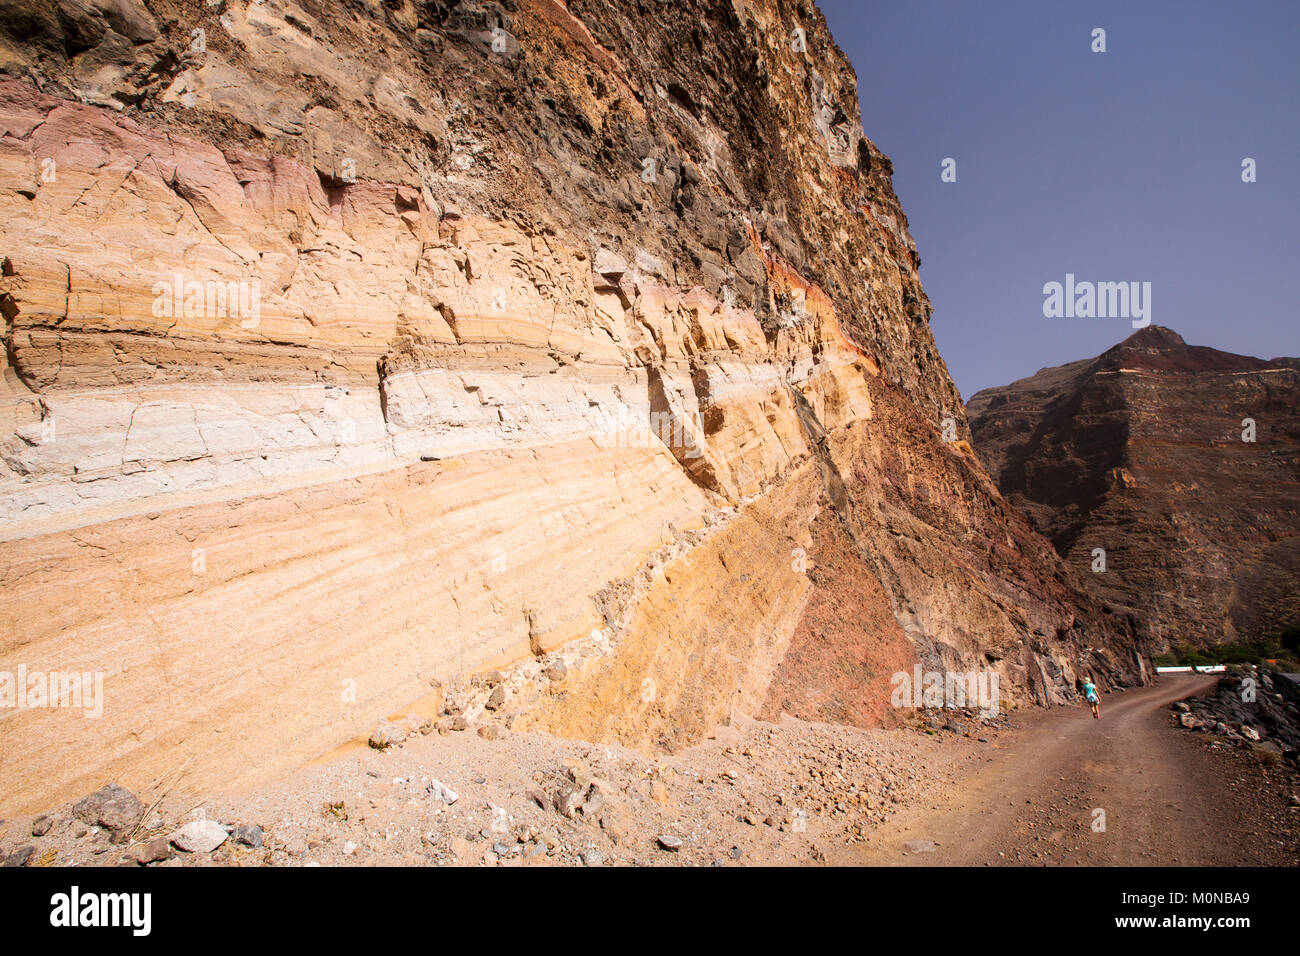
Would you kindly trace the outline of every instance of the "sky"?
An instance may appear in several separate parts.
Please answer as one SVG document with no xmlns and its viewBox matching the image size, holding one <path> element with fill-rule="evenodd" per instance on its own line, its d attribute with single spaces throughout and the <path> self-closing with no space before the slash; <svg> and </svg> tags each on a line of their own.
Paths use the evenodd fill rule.
<svg viewBox="0 0 1300 956">
<path fill-rule="evenodd" d="M 934 308 L 931 329 L 963 397 L 1063 363 L 1098 354 L 1135 332 L 1132 316 L 1045 317 L 1046 282 L 1150 282 L 1149 322 L 1176 330 L 1188 343 L 1268 358 L 1300 352 L 1300 2 L 1207 2 L 1203 0 L 1098 2 L 926 0 L 817 0 L 837 42 L 857 71 L 864 131 L 894 162 L 894 184 L 922 259 L 920 276 Z M 944 159 L 955 160 L 955 182 L 941 181 Z M 1243 159 L 1254 159 L 1256 182 L 1243 182 Z M 1096 28 L 1105 29 L 1105 52 L 1092 52 Z"/>
</svg>

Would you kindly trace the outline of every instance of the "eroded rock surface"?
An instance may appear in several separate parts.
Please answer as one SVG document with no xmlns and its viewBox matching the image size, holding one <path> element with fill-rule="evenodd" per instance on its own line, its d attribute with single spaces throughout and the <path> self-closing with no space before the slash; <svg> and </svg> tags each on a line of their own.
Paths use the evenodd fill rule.
<svg viewBox="0 0 1300 956">
<path fill-rule="evenodd" d="M 930 333 L 917 253 L 890 182 L 891 164 L 862 133 L 855 77 L 813 6 L 774 0 L 648 5 L 587 0 L 492 3 L 46 2 L 0 18 L 0 224 L 5 351 L 0 492 L 0 667 L 103 673 L 102 718 L 63 708 L 25 708 L 3 722 L 4 803 L 39 806 L 115 779 L 143 786 L 185 760 L 187 787 L 276 774 L 349 740 L 363 741 L 395 711 L 437 718 L 444 702 L 429 686 L 584 644 L 543 696 L 496 702 L 520 726 L 652 749 L 685 745 L 739 711 L 871 724 L 891 720 L 889 676 L 912 665 L 1000 671 L 1004 706 L 1069 697 L 1080 666 L 1115 684 L 1143 680 L 1146 661 L 1127 624 L 1079 595 L 1073 573 L 1003 500 L 967 446 L 963 408 Z"/>
</svg>

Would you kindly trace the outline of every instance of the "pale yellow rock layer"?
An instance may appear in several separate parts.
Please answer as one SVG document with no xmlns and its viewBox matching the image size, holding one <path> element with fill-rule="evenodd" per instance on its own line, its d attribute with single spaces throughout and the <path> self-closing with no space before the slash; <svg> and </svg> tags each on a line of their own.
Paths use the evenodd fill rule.
<svg viewBox="0 0 1300 956">
<path fill-rule="evenodd" d="M 769 340 L 751 312 L 730 308 L 697 291 L 596 274 L 585 252 L 506 222 L 438 218 L 415 193 L 367 181 L 328 195 L 313 172 L 297 164 L 155 135 L 103 111 L 19 93 L 9 84 L 1 96 L 0 208 L 7 262 L 0 289 L 8 298 L 0 493 L 0 670 L 90 671 L 104 674 L 104 716 L 93 720 L 68 710 L 20 710 L 0 716 L 5 813 L 90 789 L 109 777 L 144 787 L 165 767 L 189 759 L 188 784 L 196 788 L 273 772 L 326 751 L 427 692 L 427 681 L 547 650 L 603 624 L 594 598 L 718 506 L 777 489 L 815 498 L 815 487 L 782 479 L 810 453 L 790 390 L 801 393 L 829 429 L 870 414 L 871 363 L 847 346 L 823 297 Z M 770 567 L 790 563 L 776 552 L 760 560 L 750 586 L 710 593 L 720 579 L 706 573 L 684 593 L 680 627 L 698 627 L 728 599 L 751 602 L 755 661 L 732 669 L 755 701 L 798 612 L 799 586 L 761 598 Z M 630 633 L 651 641 L 671 611 L 659 590 Z M 30 170 L 44 154 L 58 158 L 58 178 L 29 194 Z M 691 728 L 718 713 L 697 685 L 689 703 Z M 738 615 L 724 644 L 744 651 Z"/>
<path fill-rule="evenodd" d="M 530 651 L 530 617 L 538 644 L 553 646 L 602 624 L 591 598 L 602 583 L 632 572 L 648 552 L 694 524 L 705 499 L 663 449 L 600 450 L 584 442 L 511 452 L 490 452 L 235 502 L 183 508 L 5 544 L 0 617 L 7 625 L 0 651 L 0 670 L 87 671 L 104 673 L 104 716 L 92 720 L 76 710 L 22 710 L 0 717 L 5 747 L 0 752 L 6 810 L 54 795 L 71 795 L 107 776 L 140 787 L 168 760 L 194 759 L 189 780 L 195 787 L 284 769 L 368 730 L 395 707 L 428 693 L 428 678 L 447 679 L 488 660 L 526 656 Z"/>
</svg>

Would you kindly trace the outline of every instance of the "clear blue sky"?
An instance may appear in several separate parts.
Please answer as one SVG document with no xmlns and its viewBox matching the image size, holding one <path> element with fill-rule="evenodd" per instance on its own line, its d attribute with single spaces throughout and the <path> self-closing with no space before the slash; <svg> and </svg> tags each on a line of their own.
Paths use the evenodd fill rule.
<svg viewBox="0 0 1300 956">
<path fill-rule="evenodd" d="M 890 3 L 818 0 L 835 38 L 856 67 L 865 133 L 894 161 L 894 182 L 922 258 L 921 277 L 935 310 L 931 328 L 962 395 L 1032 374 L 1040 368 L 1098 354 L 1134 331 L 1124 318 L 1044 318 L 1042 285 L 1073 272 L 1079 280 L 1152 282 L 1152 323 L 1176 329 L 1188 342 L 1266 358 L 1300 354 L 1300 0 L 1057 3 L 1052 0 L 904 0 Z M 957 182 L 940 182 L 941 162 L 949 156 L 957 161 Z M 1094 27 L 1106 29 L 1107 53 L 1090 52 Z M 1257 182 L 1242 183 L 1241 161 L 1256 159 Z"/>
</svg>

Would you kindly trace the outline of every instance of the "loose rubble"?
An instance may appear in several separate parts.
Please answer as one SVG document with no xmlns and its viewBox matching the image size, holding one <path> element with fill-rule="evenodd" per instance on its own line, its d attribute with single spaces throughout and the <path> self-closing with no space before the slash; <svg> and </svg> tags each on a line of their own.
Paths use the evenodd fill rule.
<svg viewBox="0 0 1300 956">
<path fill-rule="evenodd" d="M 493 740 L 474 734 L 424 735 L 408 720 L 387 724 L 408 729 L 400 741 L 298 771 L 291 779 L 267 791 L 214 796 L 197 809 L 165 794 L 145 821 L 142 800 L 121 787 L 108 787 L 71 807 L 51 809 L 23 826 L 0 840 L 5 866 L 33 865 L 44 853 L 60 864 L 157 866 L 444 865 L 494 866 L 725 865 L 829 862 L 869 838 L 872 827 L 946 777 L 960 760 L 977 758 L 982 746 L 972 737 L 944 733 L 937 739 L 922 721 L 909 729 L 868 731 L 788 720 L 776 725 L 751 721 L 719 729 L 701 744 L 678 755 L 653 755 L 530 733 L 515 733 Z M 502 673 L 475 685 L 484 689 L 506 686 L 513 676 Z M 997 735 L 997 726 L 974 720 L 983 733 Z"/>
<path fill-rule="evenodd" d="M 1212 693 L 1176 703 L 1173 708 L 1180 726 L 1217 737 L 1256 754 L 1267 760 L 1283 759 L 1294 767 L 1300 767 L 1300 689 L 1276 672 L 1254 667 L 1244 667 L 1222 677 Z"/>
</svg>

